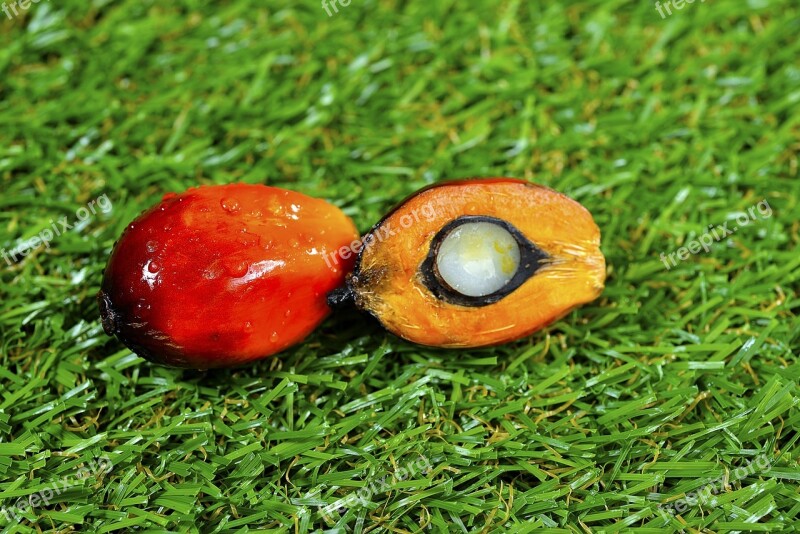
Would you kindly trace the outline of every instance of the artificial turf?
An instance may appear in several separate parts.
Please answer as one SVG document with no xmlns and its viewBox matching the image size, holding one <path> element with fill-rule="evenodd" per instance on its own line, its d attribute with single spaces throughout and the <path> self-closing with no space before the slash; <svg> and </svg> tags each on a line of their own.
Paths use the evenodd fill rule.
<svg viewBox="0 0 800 534">
<path fill-rule="evenodd" d="M 503 2 L 354 0 L 329 17 L 319 3 L 66 0 L 36 3 L 11 21 L 0 12 L 0 247 L 13 248 L 105 194 L 111 204 L 17 262 L 0 261 L 0 523 L 6 531 L 228 532 L 267 531 L 410 532 L 670 532 L 790 531 L 798 529 L 800 288 L 798 151 L 800 147 L 800 6 L 792 0 L 694 2 L 662 18 L 651 2 Z M 342 207 L 364 231 L 399 199 L 433 181 L 470 176 L 515 176 L 547 185 L 576 198 L 592 212 L 602 232 L 609 277 L 602 297 L 528 339 L 492 349 L 451 351 L 423 348 L 401 341 L 354 312 L 334 316 L 305 343 L 279 356 L 244 368 L 203 373 L 170 369 L 145 362 L 102 332 L 95 297 L 111 246 L 131 219 L 166 193 L 201 184 L 244 182 L 283 186 L 328 199 Z M 710 247 L 667 268 L 660 257 L 741 216 L 763 200 L 771 207 Z M 23 511 L 15 507 L 21 498 L 37 504 Z"/>
</svg>

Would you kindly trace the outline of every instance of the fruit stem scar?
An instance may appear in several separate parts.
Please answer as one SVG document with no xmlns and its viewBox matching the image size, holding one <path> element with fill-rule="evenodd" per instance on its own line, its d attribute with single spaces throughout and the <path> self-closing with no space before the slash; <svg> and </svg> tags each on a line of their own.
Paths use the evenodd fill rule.
<svg viewBox="0 0 800 534">
<path fill-rule="evenodd" d="M 107 294 L 101 290 L 97 296 L 99 306 L 101 314 L 101 321 L 104 331 L 109 335 L 115 335 L 118 331 L 118 326 L 117 315 Z"/>
<path fill-rule="evenodd" d="M 347 284 L 329 292 L 327 295 L 327 303 L 330 308 L 334 310 L 346 308 L 353 306 L 355 302 L 355 293 Z"/>
</svg>

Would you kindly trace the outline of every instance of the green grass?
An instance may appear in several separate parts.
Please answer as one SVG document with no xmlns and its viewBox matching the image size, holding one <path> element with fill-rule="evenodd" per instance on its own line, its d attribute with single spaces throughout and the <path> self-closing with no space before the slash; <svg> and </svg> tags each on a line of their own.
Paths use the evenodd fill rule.
<svg viewBox="0 0 800 534">
<path fill-rule="evenodd" d="M 0 18 L 0 247 L 10 249 L 105 193 L 113 206 L 10 267 L 0 261 L 0 507 L 68 485 L 50 500 L 10 521 L 0 515 L 5 531 L 304 532 L 328 528 L 346 532 L 514 532 L 710 532 L 795 530 L 800 519 L 800 387 L 800 253 L 798 154 L 800 147 L 800 6 L 792 0 L 699 1 L 663 20 L 650 2 L 501 2 L 356 0 L 329 18 L 317 1 L 265 8 L 262 1 L 62 1 L 35 4 L 15 21 Z M 602 231 L 609 276 L 603 297 L 530 338 L 491 350 L 447 351 L 422 348 L 398 340 L 355 313 L 333 317 L 302 346 L 243 369 L 199 373 L 158 367 L 142 360 L 102 332 L 95 297 L 109 251 L 126 224 L 165 193 L 203 184 L 243 181 L 288 187 L 336 202 L 365 230 L 399 199 L 428 183 L 450 178 L 500 175 L 526 178 L 565 192 L 591 209 Z M 668 271 L 659 259 L 766 198 L 773 212 Z M 699 490 L 722 474 L 731 484 L 710 501 L 671 512 L 658 506 Z M 366 500 L 322 521 L 322 507 L 347 501 L 354 494 Z M 422 458 L 432 469 L 395 482 L 392 474 Z M 743 469 L 737 470 L 765 458 L 771 469 Z"/>
</svg>

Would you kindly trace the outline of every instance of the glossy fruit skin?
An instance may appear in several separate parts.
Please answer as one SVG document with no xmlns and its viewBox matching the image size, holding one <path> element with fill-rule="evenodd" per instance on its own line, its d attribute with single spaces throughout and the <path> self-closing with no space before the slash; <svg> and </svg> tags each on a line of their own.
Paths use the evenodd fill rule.
<svg viewBox="0 0 800 534">
<path fill-rule="evenodd" d="M 405 200 L 372 229 L 365 238 L 354 271 L 348 278 L 349 295 L 359 308 L 372 314 L 391 332 L 403 338 L 422 345 L 450 348 L 480 347 L 500 344 L 524 337 L 554 322 L 579 305 L 592 301 L 603 291 L 605 276 L 605 260 L 600 250 L 600 232 L 590 213 L 577 202 L 551 189 L 520 180 L 507 178 L 486 178 L 442 183 L 422 190 Z M 534 255 L 541 264 L 531 266 L 532 275 L 517 288 L 497 299 L 487 298 L 483 305 L 465 305 L 445 299 L 430 288 L 429 258 L 434 239 L 443 227 L 464 216 L 485 217 L 507 221 L 536 246 Z M 431 217 L 413 216 L 425 212 Z"/>
<path fill-rule="evenodd" d="M 261 185 L 234 184 L 193 188 L 181 194 L 167 194 L 161 202 L 141 215 L 129 225 L 112 252 L 98 297 L 105 331 L 114 335 L 140 356 L 167 365 L 200 369 L 235 366 L 272 355 L 303 340 L 329 314 L 325 293 L 341 285 L 354 260 L 329 261 L 326 256 L 358 239 L 358 232 L 350 219 L 334 205 L 299 193 Z"/>
</svg>

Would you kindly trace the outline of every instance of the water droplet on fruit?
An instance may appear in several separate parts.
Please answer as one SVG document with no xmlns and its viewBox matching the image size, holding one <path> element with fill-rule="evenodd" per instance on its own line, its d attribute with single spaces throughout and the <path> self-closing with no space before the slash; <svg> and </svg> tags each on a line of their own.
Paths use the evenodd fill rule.
<svg viewBox="0 0 800 534">
<path fill-rule="evenodd" d="M 275 342 L 277 341 L 279 337 L 277 332 L 273 332 L 270 337 L 270 341 L 274 343 Z"/>
<path fill-rule="evenodd" d="M 148 271 L 151 273 L 157 273 L 160 269 L 160 265 L 154 261 L 151 261 L 148 265 Z"/>
<path fill-rule="evenodd" d="M 158 247 L 158 243 L 155 241 L 148 241 L 146 244 L 146 248 L 147 252 L 152 253 L 156 251 Z"/>
<path fill-rule="evenodd" d="M 289 240 L 289 245 L 293 248 L 298 248 L 300 244 L 298 240 L 295 238 L 293 238 Z"/>
<path fill-rule="evenodd" d="M 285 318 L 289 318 L 291 314 L 291 310 L 286 310 L 286 311 L 284 315 Z"/>
<path fill-rule="evenodd" d="M 222 274 L 222 270 L 219 266 L 215 264 L 205 269 L 203 273 L 203 277 L 207 280 L 213 280 L 217 278 Z"/>
<path fill-rule="evenodd" d="M 220 201 L 222 208 L 226 211 L 231 214 L 237 213 L 240 209 L 239 203 L 234 199 L 229 198 L 225 198 Z"/>
<path fill-rule="evenodd" d="M 278 199 L 273 197 L 268 201 L 268 205 L 267 207 L 270 212 L 275 216 L 282 216 L 284 212 L 283 207 Z"/>
<path fill-rule="evenodd" d="M 253 326 L 251 322 L 250 321 L 246 321 L 244 324 L 244 331 L 248 333 L 252 332 L 253 330 Z"/>
<path fill-rule="evenodd" d="M 231 277 L 238 278 L 242 277 L 248 272 L 249 266 L 248 262 L 241 260 L 231 259 L 224 262 L 224 266 L 226 271 Z"/>
</svg>

